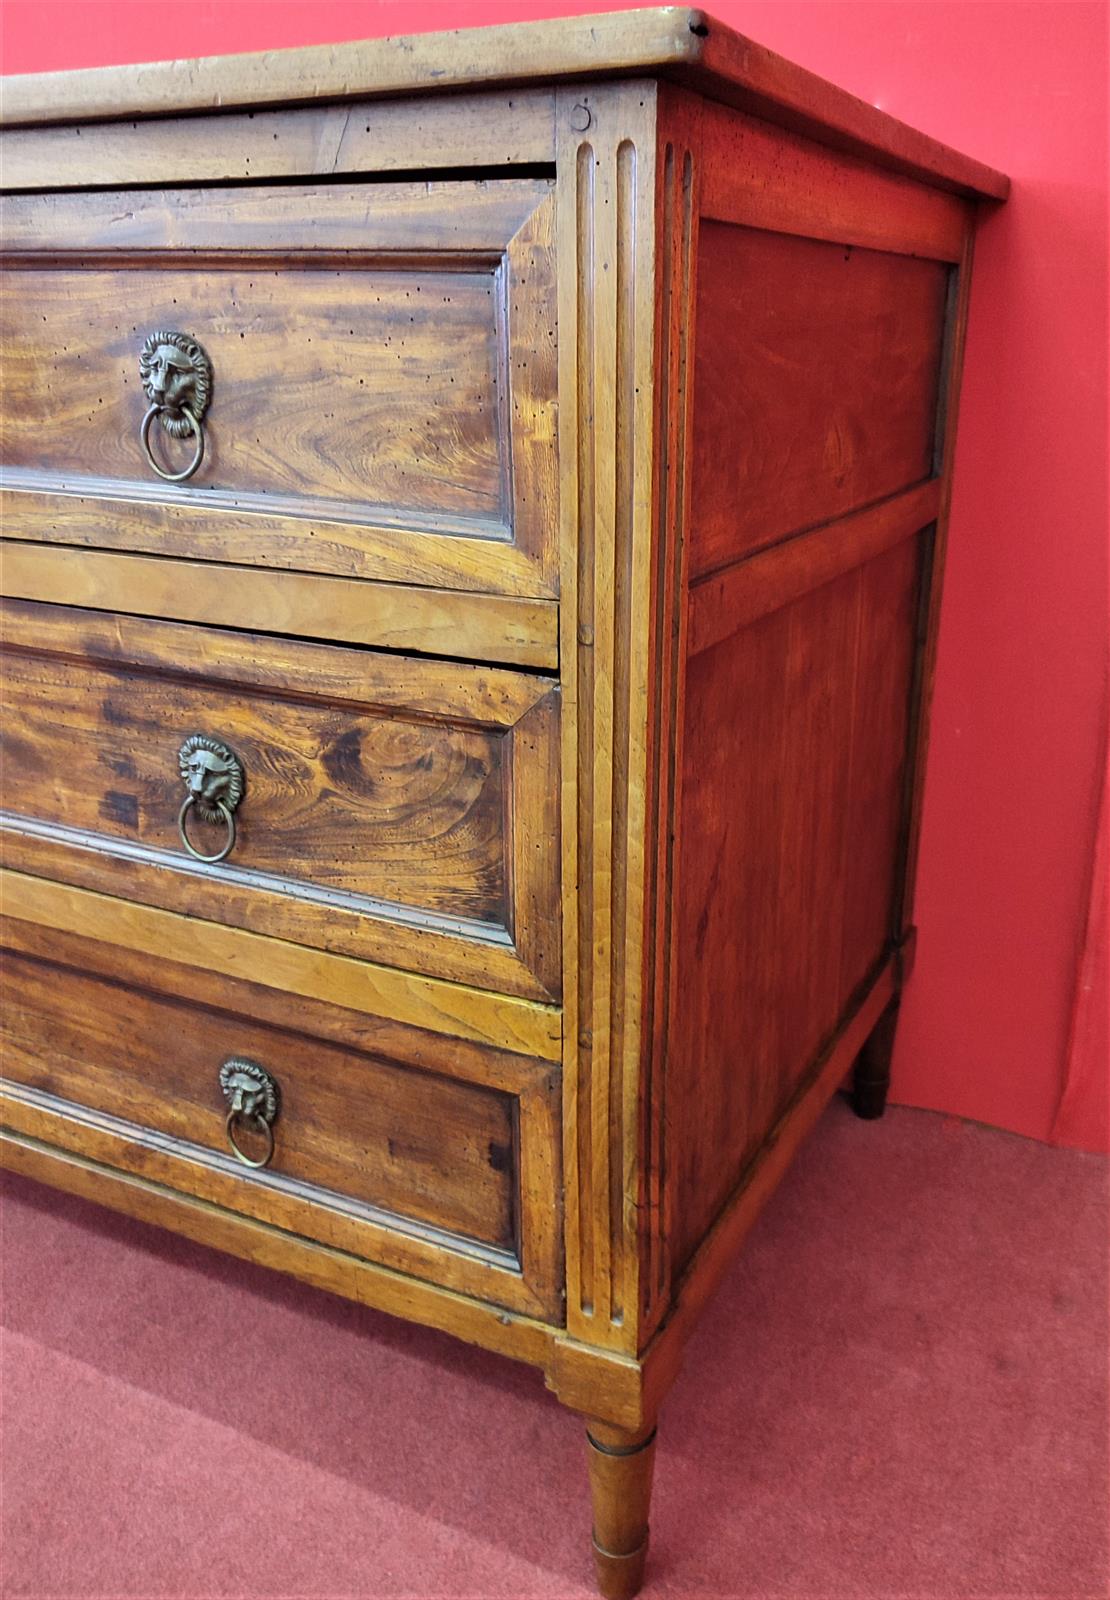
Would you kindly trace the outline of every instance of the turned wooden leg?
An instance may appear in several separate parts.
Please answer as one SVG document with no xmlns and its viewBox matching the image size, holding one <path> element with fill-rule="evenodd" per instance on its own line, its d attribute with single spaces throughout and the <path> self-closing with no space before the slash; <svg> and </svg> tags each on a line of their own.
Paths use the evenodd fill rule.
<svg viewBox="0 0 1110 1600">
<path fill-rule="evenodd" d="M 639 1592 L 643 1579 L 649 1536 L 648 1520 L 652 1487 L 656 1431 L 654 1426 L 635 1434 L 592 1420 L 587 1426 L 588 1457 L 593 1513 L 593 1546 L 599 1591 L 608 1600 L 628 1600 Z"/>
<path fill-rule="evenodd" d="M 854 1110 L 860 1118 L 871 1120 L 882 1116 L 886 1106 L 899 1004 L 897 998 L 888 1005 L 860 1051 L 855 1063 L 851 1099 Z"/>
</svg>

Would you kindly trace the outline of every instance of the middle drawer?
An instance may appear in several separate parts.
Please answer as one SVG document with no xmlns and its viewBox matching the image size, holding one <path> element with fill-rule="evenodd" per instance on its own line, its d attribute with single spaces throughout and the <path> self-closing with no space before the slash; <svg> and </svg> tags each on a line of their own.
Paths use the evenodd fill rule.
<svg viewBox="0 0 1110 1600">
<path fill-rule="evenodd" d="M 33 873 L 308 945 L 521 996 L 547 1000 L 559 997 L 558 688 L 550 679 L 528 674 L 27 602 L 4 601 L 4 828 L 8 863 Z"/>
</svg>

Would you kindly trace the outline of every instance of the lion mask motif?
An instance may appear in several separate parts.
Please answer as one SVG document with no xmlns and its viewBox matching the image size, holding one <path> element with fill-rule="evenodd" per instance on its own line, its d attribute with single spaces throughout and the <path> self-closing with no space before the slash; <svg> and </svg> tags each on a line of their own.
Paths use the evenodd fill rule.
<svg viewBox="0 0 1110 1600">
<path fill-rule="evenodd" d="M 157 330 L 147 338 L 139 358 L 139 369 L 144 391 L 150 403 L 160 407 L 159 419 L 165 431 L 175 438 L 185 438 L 193 431 L 186 417 L 186 411 L 199 423 L 208 405 L 211 393 L 211 365 L 203 349 L 186 333 Z"/>
<path fill-rule="evenodd" d="M 242 797 L 244 782 L 241 763 L 230 749 L 216 740 L 198 734 L 186 739 L 178 754 L 181 777 L 202 819 L 214 823 L 223 819 L 220 803 L 229 811 L 234 811 Z"/>
</svg>

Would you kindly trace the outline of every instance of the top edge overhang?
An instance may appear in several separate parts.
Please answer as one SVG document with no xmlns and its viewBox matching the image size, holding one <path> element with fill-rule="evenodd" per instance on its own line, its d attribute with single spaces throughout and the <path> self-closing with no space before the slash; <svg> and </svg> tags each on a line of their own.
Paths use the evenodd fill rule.
<svg viewBox="0 0 1110 1600">
<path fill-rule="evenodd" d="M 940 143 L 723 25 L 703 11 L 684 7 L 663 7 L 254 53 L 12 76 L 0 79 L 0 126 L 23 127 L 172 116 L 602 80 L 631 76 L 663 78 L 936 186 L 979 198 L 1004 200 L 1010 185 L 1005 175 Z"/>
</svg>

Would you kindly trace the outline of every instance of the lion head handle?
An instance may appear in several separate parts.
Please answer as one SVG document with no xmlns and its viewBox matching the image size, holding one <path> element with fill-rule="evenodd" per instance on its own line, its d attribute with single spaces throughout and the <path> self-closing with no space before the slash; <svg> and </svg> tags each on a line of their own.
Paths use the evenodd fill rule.
<svg viewBox="0 0 1110 1600">
<path fill-rule="evenodd" d="M 179 765 L 181 777 L 201 816 L 207 821 L 216 822 L 222 818 L 221 804 L 228 812 L 234 812 L 244 792 L 244 774 L 241 762 L 231 749 L 220 741 L 205 735 L 196 734 L 186 739 L 179 750 Z"/>
<path fill-rule="evenodd" d="M 155 331 L 148 336 L 139 357 L 139 369 L 143 387 L 150 404 L 160 406 L 159 419 L 165 431 L 175 438 L 184 438 L 193 431 L 186 417 L 188 411 L 198 424 L 207 408 L 211 396 L 212 370 L 208 356 L 198 342 L 188 334 L 171 331 Z"/>
</svg>

